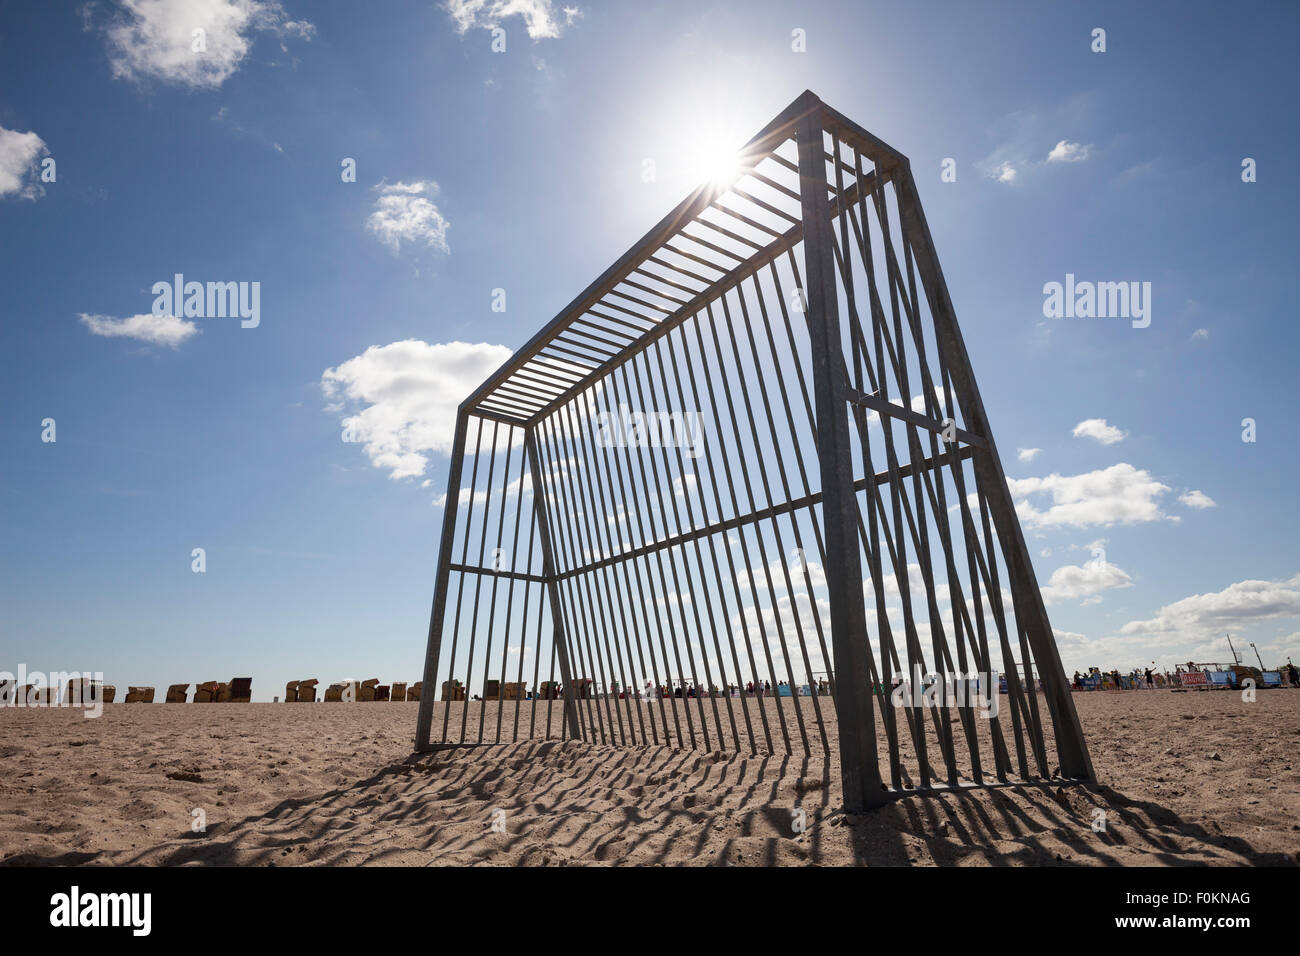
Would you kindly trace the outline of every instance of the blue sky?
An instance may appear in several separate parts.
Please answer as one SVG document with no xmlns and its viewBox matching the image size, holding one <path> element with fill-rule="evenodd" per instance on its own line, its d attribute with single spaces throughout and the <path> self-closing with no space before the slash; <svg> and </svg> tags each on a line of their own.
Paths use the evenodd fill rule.
<svg viewBox="0 0 1300 956">
<path fill-rule="evenodd" d="M 1258 644 L 1268 664 L 1300 654 L 1300 562 L 1296 555 L 1293 277 L 1296 243 L 1295 5 L 1262 3 L 1230 15 L 1210 4 L 581 3 L 328 3 L 184 0 L 168 5 L 0 3 L 0 237 L 5 251 L 0 402 L 5 467 L 0 475 L 0 669 L 101 670 L 118 686 L 254 676 L 254 699 L 270 700 L 291 677 L 417 679 L 422 662 L 455 403 L 701 181 L 718 151 L 737 147 L 807 87 L 909 157 L 1016 500 L 1067 668 L 1229 659 L 1223 632 Z M 152 286 L 179 273 L 198 281 L 260 282 L 260 322 L 252 329 L 229 317 L 154 322 Z M 1079 280 L 1151 282 L 1151 324 L 1043 317 L 1044 285 Z M 343 442 L 344 422 L 359 414 L 363 441 Z M 205 549 L 206 573 L 192 573 L 192 549 Z M 1241 181 L 1245 157 L 1256 160 L 1257 182 Z M 944 159 L 955 159 L 956 182 L 940 180 Z M 1091 52 L 1096 27 L 1106 30 L 1106 52 Z M 42 441 L 43 420 L 55 419 L 57 441 Z M 1244 418 L 1256 420 L 1256 441 L 1242 441 Z M 493 289 L 505 289 L 506 311 L 492 311 Z M 492 51 L 494 25 L 505 31 L 505 52 Z M 205 30 L 202 54 L 192 51 L 194 24 Z M 355 159 L 356 182 L 341 177 L 344 159 Z"/>
</svg>

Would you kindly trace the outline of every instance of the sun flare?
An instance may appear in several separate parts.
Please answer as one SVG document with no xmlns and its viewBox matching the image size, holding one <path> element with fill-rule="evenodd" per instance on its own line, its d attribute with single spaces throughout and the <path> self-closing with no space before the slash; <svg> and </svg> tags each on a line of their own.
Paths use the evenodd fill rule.
<svg viewBox="0 0 1300 956">
<path fill-rule="evenodd" d="M 729 139 L 719 134 L 699 137 L 684 153 L 682 162 L 686 177 L 692 183 L 698 186 L 707 185 L 719 188 L 731 185 L 743 172 L 743 165 L 739 153 L 740 141 Z"/>
</svg>

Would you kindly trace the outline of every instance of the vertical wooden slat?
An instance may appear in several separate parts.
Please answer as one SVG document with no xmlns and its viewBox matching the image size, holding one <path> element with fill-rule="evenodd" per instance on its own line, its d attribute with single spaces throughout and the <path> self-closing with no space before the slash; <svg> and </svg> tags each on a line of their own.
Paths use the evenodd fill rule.
<svg viewBox="0 0 1300 956">
<path fill-rule="evenodd" d="M 563 700 L 567 734 L 570 739 L 582 739 L 575 702 L 573 698 L 572 670 L 569 659 L 563 612 L 555 578 L 555 566 L 550 534 L 544 502 L 547 494 L 547 484 L 543 476 L 538 457 L 533 429 L 525 431 L 525 445 L 533 480 L 533 494 L 534 516 L 537 523 L 539 540 L 542 551 L 543 575 L 546 579 L 553 624 L 554 653 L 558 655 L 561 671 L 561 678 L 565 691 Z"/>
<path fill-rule="evenodd" d="M 974 376 L 943 275 L 909 166 L 906 162 L 895 181 L 903 225 L 913 249 L 941 351 L 949 367 L 968 431 L 985 439 L 988 448 L 978 451 L 973 460 L 978 482 L 985 493 L 1007 561 L 1013 598 L 1038 665 L 1055 731 L 1056 746 L 1062 776 L 1093 781 L 1095 775 L 1051 627 Z"/>
</svg>

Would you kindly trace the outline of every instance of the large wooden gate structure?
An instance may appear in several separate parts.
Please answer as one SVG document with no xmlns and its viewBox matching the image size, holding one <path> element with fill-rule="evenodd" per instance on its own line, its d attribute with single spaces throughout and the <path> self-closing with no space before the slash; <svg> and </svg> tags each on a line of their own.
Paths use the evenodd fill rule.
<svg viewBox="0 0 1300 956">
<path fill-rule="evenodd" d="M 459 406 L 415 743 L 416 749 L 544 736 L 606 743 L 837 757 L 848 808 L 870 807 L 900 793 L 1013 780 L 1094 778 L 1092 768 L 1029 556 L 907 158 L 806 92 L 742 149 L 734 177 L 698 188 Z"/>
</svg>

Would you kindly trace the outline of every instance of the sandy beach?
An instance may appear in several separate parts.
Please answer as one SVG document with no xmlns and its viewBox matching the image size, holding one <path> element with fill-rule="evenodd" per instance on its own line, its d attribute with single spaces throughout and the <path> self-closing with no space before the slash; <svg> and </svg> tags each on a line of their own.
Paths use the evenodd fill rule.
<svg viewBox="0 0 1300 956">
<path fill-rule="evenodd" d="M 1300 693 L 1277 690 L 1245 704 L 1239 694 L 1152 692 L 1075 694 L 1101 786 L 1025 785 L 904 798 L 854 819 L 840 813 L 839 774 L 834 756 L 792 757 L 537 740 L 410 754 L 417 704 L 331 704 L 109 705 L 98 720 L 67 709 L 0 710 L 7 771 L 0 786 L 0 861 L 6 864 L 179 865 L 558 865 L 562 864 L 719 865 L 1294 865 L 1300 861 Z M 491 740 L 497 704 L 486 709 Z M 440 737 L 442 706 L 437 707 L 434 740 Z M 471 732 L 480 708 L 469 710 Z"/>
</svg>

